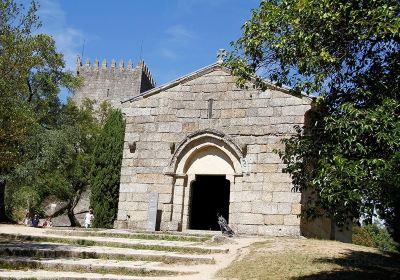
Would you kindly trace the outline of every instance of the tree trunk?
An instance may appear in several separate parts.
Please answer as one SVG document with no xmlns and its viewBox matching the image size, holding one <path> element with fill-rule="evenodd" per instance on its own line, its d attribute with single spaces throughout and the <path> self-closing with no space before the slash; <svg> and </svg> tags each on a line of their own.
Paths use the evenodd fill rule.
<svg viewBox="0 0 400 280">
<path fill-rule="evenodd" d="M 5 200 L 4 202 L 5 194 L 5 182 L 0 181 L 0 222 L 6 222 L 7 220 L 5 210 Z"/>
</svg>

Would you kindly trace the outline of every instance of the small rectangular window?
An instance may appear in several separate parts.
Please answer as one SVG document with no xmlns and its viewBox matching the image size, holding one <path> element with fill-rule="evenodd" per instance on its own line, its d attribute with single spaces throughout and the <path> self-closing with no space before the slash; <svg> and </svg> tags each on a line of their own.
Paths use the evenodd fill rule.
<svg viewBox="0 0 400 280">
<path fill-rule="evenodd" d="M 213 102 L 214 100 L 213 99 L 209 99 L 208 102 L 208 118 L 210 119 L 212 118 Z"/>
</svg>

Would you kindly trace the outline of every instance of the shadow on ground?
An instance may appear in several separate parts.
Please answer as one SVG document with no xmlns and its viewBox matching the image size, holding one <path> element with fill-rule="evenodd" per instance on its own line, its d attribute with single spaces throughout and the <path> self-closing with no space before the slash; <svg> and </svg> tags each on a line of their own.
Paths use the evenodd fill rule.
<svg viewBox="0 0 400 280">
<path fill-rule="evenodd" d="M 331 279 L 341 280 L 346 279 L 376 280 L 381 279 L 400 279 L 400 255 L 396 254 L 385 254 L 385 255 L 377 253 L 347 250 L 341 257 L 333 258 L 321 258 L 314 261 L 318 263 L 335 264 L 343 267 L 339 270 L 335 271 L 323 271 L 310 275 L 291 278 L 298 280 Z"/>
</svg>

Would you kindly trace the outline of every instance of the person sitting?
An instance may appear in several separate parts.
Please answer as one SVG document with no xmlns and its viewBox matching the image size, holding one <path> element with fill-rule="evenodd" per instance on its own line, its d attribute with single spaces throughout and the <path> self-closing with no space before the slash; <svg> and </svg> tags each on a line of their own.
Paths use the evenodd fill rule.
<svg viewBox="0 0 400 280">
<path fill-rule="evenodd" d="M 26 226 L 32 226 L 31 220 L 32 222 L 31 215 L 28 209 L 26 211 L 25 217 L 23 223 Z"/>
<path fill-rule="evenodd" d="M 35 214 L 32 220 L 32 226 L 34 227 L 38 227 L 40 221 L 38 216 L 39 215 Z"/>
<path fill-rule="evenodd" d="M 48 217 L 43 224 L 42 228 L 43 226 L 44 228 L 47 227 L 52 227 L 52 222 L 51 217 Z"/>
</svg>

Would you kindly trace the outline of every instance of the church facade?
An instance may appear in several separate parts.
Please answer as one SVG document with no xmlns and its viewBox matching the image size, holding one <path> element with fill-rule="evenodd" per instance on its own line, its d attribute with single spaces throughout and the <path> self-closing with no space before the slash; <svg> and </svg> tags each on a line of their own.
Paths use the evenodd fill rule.
<svg viewBox="0 0 400 280">
<path fill-rule="evenodd" d="M 137 81 L 144 81 L 146 87 L 142 90 L 139 82 L 131 86 L 122 84 L 127 80 L 119 79 L 120 87 L 128 88 L 134 86 L 128 98 L 122 97 L 117 105 L 122 111 L 126 119 L 125 139 L 122 163 L 118 212 L 115 228 L 180 231 L 197 230 L 218 230 L 217 215 L 222 215 L 234 231 L 241 234 L 274 235 L 301 235 L 301 222 L 298 216 L 301 212 L 301 193 L 293 192 L 290 175 L 281 171 L 285 166 L 274 151 L 284 148 L 281 140 L 295 134 L 294 125 L 302 126 L 307 111 L 311 109 L 312 99 L 306 96 L 296 97 L 289 94 L 288 90 L 271 85 L 265 91 L 255 88 L 250 80 L 246 89 L 238 88 L 230 71 L 218 62 L 156 88 L 145 63 L 139 63 L 138 77 Z M 100 75 L 101 67 L 81 64 L 78 60 L 78 72 L 93 75 Z M 320 233 L 314 236 L 329 237 L 330 223 L 321 223 L 317 227 Z M 78 99 L 93 87 L 93 79 L 89 78 L 77 93 Z M 132 71 L 133 67 L 128 70 L 123 67 L 116 67 L 114 62 L 114 69 L 105 67 L 103 71 L 114 71 L 112 75 L 118 76 L 118 72 Z M 111 91 L 101 87 L 97 94 L 107 99 Z"/>
</svg>

